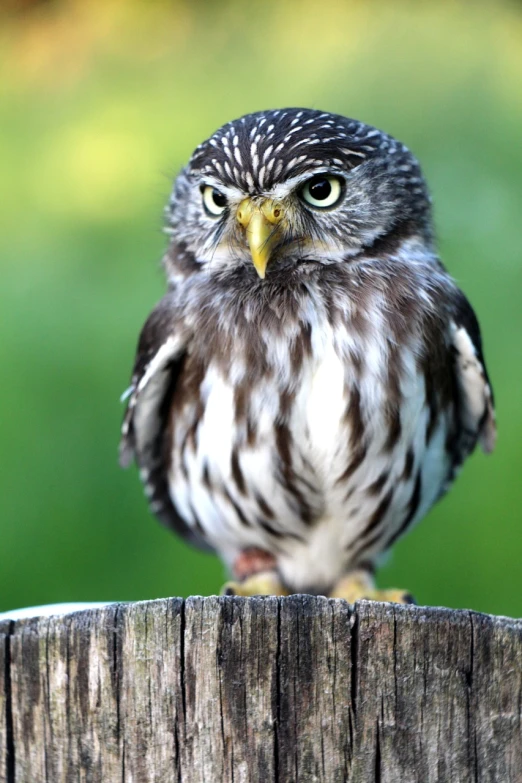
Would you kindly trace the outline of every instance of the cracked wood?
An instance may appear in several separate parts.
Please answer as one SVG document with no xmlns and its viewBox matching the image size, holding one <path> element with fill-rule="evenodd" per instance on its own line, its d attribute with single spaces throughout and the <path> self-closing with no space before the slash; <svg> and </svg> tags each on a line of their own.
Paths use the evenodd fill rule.
<svg viewBox="0 0 522 783">
<path fill-rule="evenodd" d="M 43 618 L 0 624 L 0 783 L 150 783 L 304 783 L 320 781 L 327 783 L 448 783 L 505 783 L 522 781 L 522 622 L 467 612 L 361 602 L 352 608 L 343 601 L 307 596 L 283 598 L 206 598 L 174 599 L 113 606 L 57 618 Z"/>
</svg>

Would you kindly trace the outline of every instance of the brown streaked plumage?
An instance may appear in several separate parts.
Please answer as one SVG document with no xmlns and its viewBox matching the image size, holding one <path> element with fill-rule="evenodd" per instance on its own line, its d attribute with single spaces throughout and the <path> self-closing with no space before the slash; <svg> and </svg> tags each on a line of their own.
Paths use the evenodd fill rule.
<svg viewBox="0 0 522 783">
<path fill-rule="evenodd" d="M 491 452 L 495 438 L 493 400 L 485 366 L 478 323 L 469 303 L 441 264 L 434 249 L 429 196 L 418 163 L 404 145 L 373 127 L 335 115 L 302 108 L 252 114 L 226 125 L 200 146 L 176 181 L 166 214 L 170 244 L 164 259 L 169 289 L 142 329 L 123 430 L 121 462 L 136 458 L 153 513 L 168 525 L 197 544 L 215 550 L 241 579 L 270 567 L 285 591 L 340 592 L 335 586 L 351 573 L 371 572 L 378 558 L 446 492 L 459 467 L 478 442 Z"/>
</svg>

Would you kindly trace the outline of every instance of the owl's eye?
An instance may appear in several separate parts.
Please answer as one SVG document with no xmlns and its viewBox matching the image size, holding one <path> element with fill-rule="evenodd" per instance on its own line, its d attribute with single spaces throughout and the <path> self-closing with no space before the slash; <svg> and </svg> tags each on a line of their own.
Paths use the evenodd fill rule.
<svg viewBox="0 0 522 783">
<path fill-rule="evenodd" d="M 300 192 L 301 197 L 309 204 L 317 208 L 326 208 L 334 206 L 340 199 L 342 192 L 342 182 L 338 177 L 321 175 L 317 175 L 306 182 Z"/>
<path fill-rule="evenodd" d="M 208 213 L 213 216 L 218 216 L 223 213 L 227 205 L 227 199 L 221 192 L 212 186 L 208 185 L 203 187 L 202 191 L 203 203 Z"/>
</svg>

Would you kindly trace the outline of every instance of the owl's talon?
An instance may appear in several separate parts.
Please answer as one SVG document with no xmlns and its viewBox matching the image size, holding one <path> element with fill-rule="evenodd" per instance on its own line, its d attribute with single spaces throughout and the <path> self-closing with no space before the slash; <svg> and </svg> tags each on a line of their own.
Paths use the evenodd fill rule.
<svg viewBox="0 0 522 783">
<path fill-rule="evenodd" d="M 342 598 L 351 603 L 355 602 L 362 599 L 403 604 L 416 604 L 415 600 L 411 593 L 404 590 L 394 589 L 380 590 L 375 588 L 372 575 L 368 571 L 360 570 L 346 576 L 339 580 L 329 595 L 333 598 Z"/>
<path fill-rule="evenodd" d="M 362 596 L 370 600 L 371 600 L 409 605 L 415 605 L 416 602 L 412 594 L 408 591 L 396 589 L 380 590 L 375 589 L 367 596 Z"/>
<path fill-rule="evenodd" d="M 289 594 L 283 586 L 277 573 L 273 571 L 268 571 L 255 574 L 240 582 L 230 581 L 225 583 L 221 590 L 221 595 L 226 596 L 242 596 L 247 597 L 263 595 L 276 595 L 281 596 Z"/>
</svg>

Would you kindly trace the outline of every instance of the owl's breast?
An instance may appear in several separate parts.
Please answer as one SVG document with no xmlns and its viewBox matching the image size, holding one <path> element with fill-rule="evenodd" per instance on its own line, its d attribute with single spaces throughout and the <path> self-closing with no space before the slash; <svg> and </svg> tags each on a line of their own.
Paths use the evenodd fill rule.
<svg viewBox="0 0 522 783">
<path fill-rule="evenodd" d="M 404 346 L 400 357 L 393 353 L 383 332 L 376 328 L 357 341 L 346 325 L 333 325 L 316 311 L 316 317 L 294 327 L 291 334 L 260 332 L 249 340 L 221 342 L 217 333 L 211 351 L 188 355 L 171 410 L 168 441 L 170 495 L 180 515 L 230 562 L 245 547 L 259 547 L 291 560 L 295 569 L 295 551 L 303 551 L 301 575 L 291 577 L 303 584 L 312 561 L 317 565 L 317 555 L 324 549 L 324 561 L 330 563 L 339 555 L 339 567 L 348 559 L 360 557 L 354 543 L 361 537 L 369 544 L 360 551 L 373 553 L 406 517 L 422 463 L 426 461 L 431 486 L 425 507 L 435 499 L 447 469 L 442 457 L 445 432 L 442 422 L 427 451 L 425 438 L 428 416 L 424 379 L 416 364 L 416 345 Z"/>
<path fill-rule="evenodd" d="M 227 341 L 218 344 L 219 334 L 215 336 L 212 352 L 187 355 L 171 407 L 167 438 L 169 484 L 172 502 L 189 525 L 200 528 L 226 558 L 227 540 L 235 551 L 242 546 L 267 546 L 267 537 L 283 546 L 283 540 L 306 536 L 306 529 L 323 514 L 328 476 L 335 468 L 335 455 L 339 441 L 346 440 L 342 433 L 347 397 L 343 361 L 334 348 L 332 330 L 324 328 L 308 329 L 303 325 L 294 331 L 293 340 L 282 340 L 276 335 L 262 334 L 242 343 L 235 342 L 227 352 Z"/>
</svg>

